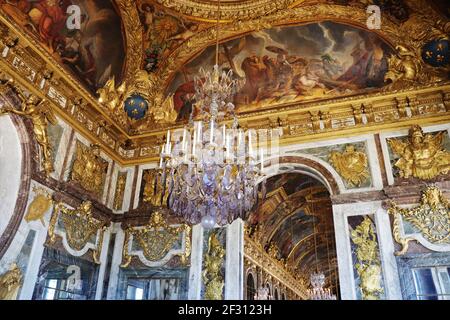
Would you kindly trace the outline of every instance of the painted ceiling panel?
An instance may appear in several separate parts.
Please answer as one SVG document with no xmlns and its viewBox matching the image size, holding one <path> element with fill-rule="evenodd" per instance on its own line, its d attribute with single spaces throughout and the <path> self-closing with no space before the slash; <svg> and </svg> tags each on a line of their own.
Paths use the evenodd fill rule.
<svg viewBox="0 0 450 320">
<path fill-rule="evenodd" d="M 126 56 L 124 46 L 123 30 L 120 16 L 115 6 L 114 2 L 106 0 L 73 0 L 51 1 L 40 0 L 36 1 L 20 0 L 13 1 L 1 0 L 0 7 L 5 12 L 34 38 L 39 41 L 46 50 L 62 65 L 93 93 L 104 85 L 110 78 L 115 77 L 116 81 L 121 82 Z M 79 29 L 70 27 L 68 21 L 71 15 L 67 13 L 70 5 L 77 5 L 81 11 L 80 25 Z"/>
</svg>

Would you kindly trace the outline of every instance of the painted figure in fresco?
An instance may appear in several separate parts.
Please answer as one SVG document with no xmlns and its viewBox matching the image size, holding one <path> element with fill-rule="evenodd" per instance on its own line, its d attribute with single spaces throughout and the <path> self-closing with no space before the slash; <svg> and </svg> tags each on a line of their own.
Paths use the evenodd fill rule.
<svg viewBox="0 0 450 320">
<path fill-rule="evenodd" d="M 385 86 L 384 77 L 387 71 L 387 57 L 391 50 L 376 34 L 346 25 L 329 22 L 321 22 L 308 25 L 271 29 L 252 33 L 221 44 L 219 55 L 219 64 L 224 68 L 232 69 L 236 78 L 240 78 L 241 85 L 233 100 L 237 110 L 248 111 L 275 103 L 326 97 L 353 93 L 367 89 Z M 186 99 L 181 99 L 182 95 L 194 92 L 192 78 L 184 72 L 179 72 L 172 85 L 168 87 L 168 92 L 175 92 L 174 101 L 177 111 L 181 109 Z M 215 47 L 209 47 L 184 67 L 184 70 L 197 70 L 201 67 L 210 68 Z M 236 47 L 232 55 L 229 49 Z"/>
<path fill-rule="evenodd" d="M 3 8 L 7 13 L 26 22 L 25 24 L 37 32 L 44 43 L 51 51 L 55 50 L 58 42 L 62 41 L 62 32 L 65 28 L 66 20 L 66 13 L 67 7 L 71 4 L 69 0 L 38 0 L 34 1 L 24 0 L 19 0 L 15 1 L 7 1 Z"/>
<path fill-rule="evenodd" d="M 110 1 L 98 0 L 81 1 L 67 0 L 0 0 L 0 7 L 17 22 L 31 31 L 48 49 L 52 53 L 77 74 L 90 88 L 95 90 L 101 87 L 113 76 L 120 80 L 125 56 L 123 40 L 119 17 Z M 73 4 L 79 5 L 82 13 L 80 30 L 68 30 L 66 24 L 68 16 L 67 7 Z"/>
<path fill-rule="evenodd" d="M 194 81 L 190 81 L 180 86 L 175 93 L 173 98 L 175 110 L 178 112 L 178 121 L 183 120 L 188 120 L 191 112 L 192 112 L 193 104 L 195 103 L 194 98 L 195 91 L 194 86 Z"/>
</svg>

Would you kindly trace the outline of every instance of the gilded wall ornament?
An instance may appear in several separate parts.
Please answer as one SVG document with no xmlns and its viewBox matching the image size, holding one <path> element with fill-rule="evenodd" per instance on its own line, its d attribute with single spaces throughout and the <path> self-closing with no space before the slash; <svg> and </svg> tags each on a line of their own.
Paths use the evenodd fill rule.
<svg viewBox="0 0 450 320">
<path fill-rule="evenodd" d="M 153 262 L 158 261 L 166 257 L 169 252 L 180 238 L 180 237 L 184 232 L 184 248 L 183 253 L 175 254 L 181 256 L 181 262 L 183 265 L 187 264 L 188 258 L 190 255 L 191 250 L 190 227 L 184 224 L 176 227 L 168 225 L 163 216 L 159 211 L 155 211 L 152 215 L 149 224 L 143 227 L 130 227 L 125 230 L 125 238 L 123 250 L 121 267 L 125 268 L 129 266 L 132 257 L 129 252 L 130 242 L 132 236 L 139 249 L 141 249 L 145 258 L 149 261 Z"/>
<path fill-rule="evenodd" d="M 104 183 L 109 163 L 100 157 L 100 150 L 98 145 L 92 145 L 91 148 L 82 144 L 79 140 L 76 145 L 76 152 L 71 174 L 71 180 L 79 183 L 81 187 L 99 197 L 101 197 L 103 191 Z"/>
<path fill-rule="evenodd" d="M 52 155 L 52 148 L 49 139 L 47 127 L 49 123 L 55 125 L 57 124 L 57 119 L 47 100 L 44 99 L 40 100 L 39 98 L 32 94 L 26 97 L 23 91 L 19 87 L 15 85 L 13 81 L 9 81 L 3 84 L 9 87 L 12 91 L 13 90 L 21 101 L 21 109 L 19 110 L 8 106 L 0 109 L 0 116 L 4 114 L 11 113 L 30 119 L 33 125 L 33 130 L 34 136 L 42 151 L 42 162 L 45 173 L 49 175 L 54 171 Z"/>
<path fill-rule="evenodd" d="M 113 206 L 115 210 L 121 210 L 123 205 L 124 196 L 127 178 L 127 177 L 126 173 L 119 173 L 118 176 L 114 198 L 114 201 Z"/>
<path fill-rule="evenodd" d="M 360 278 L 360 288 L 363 300 L 379 300 L 384 291 L 382 287 L 382 272 L 377 237 L 375 231 L 375 227 L 371 219 L 367 215 L 362 222 L 355 229 L 351 231 L 351 238 L 356 247 L 356 256 L 357 260 L 355 267 Z"/>
<path fill-rule="evenodd" d="M 216 233 L 213 232 L 210 236 L 208 240 L 208 248 L 207 253 L 203 255 L 204 261 L 204 269 L 202 275 L 205 287 L 205 300 L 223 300 L 223 293 L 224 281 L 221 270 L 224 262 L 225 250 L 218 239 Z"/>
<path fill-rule="evenodd" d="M 93 260 L 99 265 L 104 233 L 108 224 L 93 217 L 92 214 L 93 207 L 91 201 L 84 201 L 77 209 L 68 209 L 64 204 L 60 202 L 55 205 L 49 228 L 48 227 L 49 242 L 54 243 L 56 239 L 55 229 L 59 220 L 63 224 L 68 245 L 75 251 L 81 251 L 90 241 L 94 236 L 96 240 L 96 248 L 93 252 Z"/>
<path fill-rule="evenodd" d="M 402 246 L 401 250 L 394 254 L 398 256 L 403 255 L 407 252 L 409 242 L 417 239 L 411 236 L 405 236 L 401 234 L 400 228 L 403 219 L 411 224 L 428 241 L 433 244 L 450 244 L 450 203 L 443 195 L 441 190 L 436 187 L 429 187 L 422 193 L 420 205 L 415 208 L 407 209 L 401 208 L 392 201 L 388 213 L 394 216 L 393 231 L 394 239 Z"/>
<path fill-rule="evenodd" d="M 153 206 L 158 207 L 165 206 L 167 199 L 169 195 L 168 192 L 163 192 L 167 189 L 167 185 L 164 187 L 162 184 L 161 174 L 162 174 L 161 170 L 157 169 L 146 170 L 143 176 L 143 180 L 145 184 L 143 194 L 143 202 L 149 203 Z M 169 179 L 167 179 L 166 184 L 169 183 Z"/>
<path fill-rule="evenodd" d="M 22 277 L 22 273 L 18 266 L 14 263 L 7 272 L 0 276 L 0 300 L 16 300 L 18 295 L 19 290 L 21 286 Z"/>
<path fill-rule="evenodd" d="M 434 178 L 441 174 L 447 174 L 450 170 L 450 153 L 444 149 L 443 144 L 444 132 L 440 132 L 435 134 L 424 134 L 422 128 L 415 124 L 410 130 L 408 139 L 405 141 L 401 139 L 388 139 L 389 144 L 394 153 L 401 157 L 394 164 L 399 170 L 400 177 L 405 178 L 414 177 L 423 180 L 429 180 Z"/>
<path fill-rule="evenodd" d="M 33 190 L 35 196 L 33 200 L 30 204 L 28 208 L 27 213 L 23 219 L 28 222 L 40 220 L 43 226 L 45 226 L 44 217 L 47 212 L 53 204 L 52 196 L 44 189 L 40 187 L 34 187 Z"/>
<path fill-rule="evenodd" d="M 347 145 L 344 152 L 340 152 L 334 151 L 330 153 L 329 160 L 332 165 L 342 178 L 352 186 L 359 187 L 363 182 L 369 178 L 368 165 L 368 161 L 367 157 L 365 153 L 361 151 L 357 151 L 353 145 Z"/>
<path fill-rule="evenodd" d="M 421 74 L 422 64 L 420 56 L 418 53 L 411 49 L 407 49 L 405 46 L 399 45 L 396 48 L 397 53 L 388 58 L 388 71 L 385 76 L 385 82 L 392 83 L 391 87 L 392 86 L 399 87 L 411 84 L 418 80 Z"/>
</svg>

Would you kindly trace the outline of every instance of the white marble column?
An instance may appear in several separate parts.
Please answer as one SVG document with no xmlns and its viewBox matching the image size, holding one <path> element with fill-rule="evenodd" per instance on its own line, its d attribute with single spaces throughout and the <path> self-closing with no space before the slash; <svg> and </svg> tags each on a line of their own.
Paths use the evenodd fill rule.
<svg viewBox="0 0 450 320">
<path fill-rule="evenodd" d="M 203 227 L 199 224 L 192 227 L 192 237 L 191 260 L 191 264 L 189 274 L 189 281 L 188 300 L 201 300 L 202 270 L 202 264 L 203 242 Z"/>
<path fill-rule="evenodd" d="M 122 256 L 123 246 L 125 238 L 125 234 L 121 227 L 120 223 L 114 223 L 111 233 L 116 233 L 114 249 L 113 253 L 110 273 L 109 280 L 107 295 L 107 300 L 115 300 L 119 278 L 120 266 L 122 262 Z"/>
<path fill-rule="evenodd" d="M 95 300 L 100 300 L 102 299 L 102 295 L 105 275 L 105 271 L 107 263 L 107 258 L 109 246 L 109 243 L 111 234 L 112 226 L 105 231 L 105 232 L 103 240 L 101 254 L 99 258 L 100 258 L 100 264 L 99 275 L 98 275 L 96 291 Z"/>
<path fill-rule="evenodd" d="M 244 242 L 244 224 L 242 220 L 238 219 L 233 222 L 232 224 L 227 227 L 226 240 L 226 258 L 225 281 L 225 300 L 243 300 L 243 291 L 244 271 L 243 260 Z"/>
<path fill-rule="evenodd" d="M 32 247 L 26 273 L 23 279 L 23 285 L 20 293 L 19 300 L 31 300 L 33 296 L 34 291 L 38 276 L 43 253 L 45 248 L 44 246 L 47 236 L 47 228 L 43 227 L 35 230 L 36 234 Z"/>
</svg>

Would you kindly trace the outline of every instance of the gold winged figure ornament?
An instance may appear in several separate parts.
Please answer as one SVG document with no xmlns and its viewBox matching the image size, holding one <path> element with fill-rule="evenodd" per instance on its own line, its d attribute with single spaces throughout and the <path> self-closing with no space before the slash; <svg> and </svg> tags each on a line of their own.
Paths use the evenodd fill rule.
<svg viewBox="0 0 450 320">
<path fill-rule="evenodd" d="M 54 171 L 52 155 L 52 148 L 50 143 L 47 129 L 49 123 L 53 125 L 57 125 L 57 119 L 47 100 L 44 99 L 40 100 L 39 98 L 32 94 L 27 97 L 21 89 L 9 81 L 7 84 L 17 95 L 21 101 L 21 108 L 20 110 L 10 107 L 5 107 L 0 110 L 0 115 L 6 114 L 10 113 L 25 117 L 31 120 L 33 125 L 33 132 L 36 140 L 42 150 L 43 158 L 43 166 L 47 175 L 49 175 Z"/>
<path fill-rule="evenodd" d="M 330 153 L 329 161 L 342 178 L 349 183 L 350 186 L 359 187 L 369 176 L 367 155 L 363 152 L 357 151 L 353 145 L 347 145 L 344 152 L 340 152 L 334 151 Z"/>
<path fill-rule="evenodd" d="M 117 89 L 116 87 L 116 83 L 114 75 L 112 78 L 107 81 L 104 87 L 99 89 L 97 92 L 99 95 L 99 101 L 101 104 L 105 104 L 110 111 L 113 112 L 117 111 L 124 99 L 124 96 L 127 90 L 126 82 L 122 83 Z"/>
<path fill-rule="evenodd" d="M 175 109 L 173 99 L 173 95 L 169 95 L 164 99 L 159 93 L 154 99 L 154 107 L 152 111 L 153 117 L 154 122 L 158 124 L 173 124 L 176 122 L 178 115 L 177 111 Z"/>
<path fill-rule="evenodd" d="M 408 139 L 405 142 L 400 139 L 388 139 L 389 145 L 395 154 L 401 157 L 394 164 L 399 170 L 400 177 L 405 178 L 414 177 L 423 180 L 430 180 L 442 174 L 447 174 L 450 170 L 450 153 L 444 149 L 443 144 L 444 132 L 440 132 L 435 134 L 424 134 L 422 128 L 415 124 L 410 130 Z"/>
</svg>

